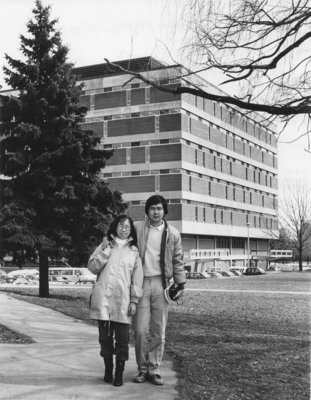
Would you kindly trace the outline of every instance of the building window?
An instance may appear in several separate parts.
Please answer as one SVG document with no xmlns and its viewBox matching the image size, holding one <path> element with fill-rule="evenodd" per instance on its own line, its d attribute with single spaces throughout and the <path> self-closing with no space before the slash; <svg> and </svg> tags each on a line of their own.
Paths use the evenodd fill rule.
<svg viewBox="0 0 311 400">
<path fill-rule="evenodd" d="M 150 147 L 145 147 L 145 161 L 146 163 L 150 163 Z"/>
<path fill-rule="evenodd" d="M 126 148 L 126 162 L 127 164 L 131 164 L 131 153 L 130 148 Z"/>
<path fill-rule="evenodd" d="M 217 211 L 218 210 L 214 209 L 214 224 L 218 223 L 217 222 Z"/>
<path fill-rule="evenodd" d="M 159 175 L 155 175 L 155 191 L 158 192 L 160 191 L 160 177 Z"/>
<path fill-rule="evenodd" d="M 150 87 L 145 87 L 145 103 L 148 104 L 150 103 Z"/>
<path fill-rule="evenodd" d="M 130 90 L 126 90 L 126 106 L 130 106 L 131 104 L 131 92 Z"/>
<path fill-rule="evenodd" d="M 158 134 L 159 130 L 159 117 L 157 114 L 155 117 L 155 132 L 157 132 Z"/>
<path fill-rule="evenodd" d="M 232 241 L 232 248 L 239 249 L 237 248 L 242 249 L 244 248 L 244 240 L 242 239 L 233 238 Z"/>
<path fill-rule="evenodd" d="M 95 106 L 95 104 L 94 95 L 90 95 L 90 110 L 94 110 Z"/>
<path fill-rule="evenodd" d="M 230 247 L 230 240 L 227 238 L 217 238 L 216 243 L 216 248 L 220 248 L 225 249 Z"/>
<path fill-rule="evenodd" d="M 104 138 L 106 138 L 108 134 L 108 121 L 103 121 L 103 134 Z"/>
</svg>

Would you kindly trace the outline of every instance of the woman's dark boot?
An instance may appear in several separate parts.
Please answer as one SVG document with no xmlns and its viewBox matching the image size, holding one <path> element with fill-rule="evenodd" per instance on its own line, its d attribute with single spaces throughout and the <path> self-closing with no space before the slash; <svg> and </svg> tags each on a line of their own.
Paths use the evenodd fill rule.
<svg viewBox="0 0 311 400">
<path fill-rule="evenodd" d="M 115 376 L 113 384 L 115 386 L 122 386 L 123 384 L 123 374 L 125 363 L 125 361 L 117 359 L 116 360 L 116 365 Z"/>
<path fill-rule="evenodd" d="M 104 381 L 107 383 L 112 383 L 113 381 L 113 356 L 107 356 L 109 357 L 104 357 L 105 369 Z"/>
</svg>

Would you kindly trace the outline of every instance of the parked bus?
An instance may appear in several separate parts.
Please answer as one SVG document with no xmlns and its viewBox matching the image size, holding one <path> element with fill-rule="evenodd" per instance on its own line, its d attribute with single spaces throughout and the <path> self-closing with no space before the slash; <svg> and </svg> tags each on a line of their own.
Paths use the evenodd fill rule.
<svg viewBox="0 0 311 400">
<path fill-rule="evenodd" d="M 79 283 L 96 282 L 96 275 L 92 274 L 87 268 L 81 268 L 61 267 L 49 267 L 49 280 L 52 282 L 61 282 L 68 283 L 72 282 L 75 283 Z"/>
</svg>

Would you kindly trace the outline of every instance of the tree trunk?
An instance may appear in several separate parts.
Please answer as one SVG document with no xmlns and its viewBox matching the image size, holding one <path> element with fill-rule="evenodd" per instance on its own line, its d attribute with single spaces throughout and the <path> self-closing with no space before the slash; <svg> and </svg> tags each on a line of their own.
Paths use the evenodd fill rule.
<svg viewBox="0 0 311 400">
<path fill-rule="evenodd" d="M 49 290 L 48 271 L 49 264 L 48 261 L 48 254 L 43 251 L 39 253 L 39 297 L 49 297 Z"/>
<path fill-rule="evenodd" d="M 303 271 L 302 260 L 302 256 L 303 250 L 304 249 L 300 248 L 299 249 L 298 253 L 299 252 L 298 256 L 299 260 L 299 271 L 301 272 Z"/>
</svg>

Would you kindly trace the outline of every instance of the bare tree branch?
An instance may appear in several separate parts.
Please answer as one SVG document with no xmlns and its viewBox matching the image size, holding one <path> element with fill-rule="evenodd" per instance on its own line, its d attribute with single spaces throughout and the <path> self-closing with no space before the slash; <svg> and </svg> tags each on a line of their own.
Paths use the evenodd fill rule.
<svg viewBox="0 0 311 400">
<path fill-rule="evenodd" d="M 158 83 L 154 80 L 150 80 L 140 73 L 139 73 L 126 69 L 119 65 L 111 62 L 105 58 L 105 60 L 109 66 L 120 71 L 134 76 L 144 82 L 160 90 L 171 93 L 175 95 L 185 93 L 190 94 L 211 100 L 234 105 L 246 110 L 266 112 L 266 113 L 276 115 L 287 115 L 311 113 L 311 105 L 305 104 L 301 105 L 300 108 L 288 106 L 277 106 L 247 102 L 241 100 L 233 97 L 209 93 L 199 88 L 196 88 L 184 86 L 180 86 L 175 88 L 168 88 Z"/>
<path fill-rule="evenodd" d="M 294 185 L 288 185 L 286 194 L 280 205 L 280 217 L 281 225 L 285 228 L 288 233 L 293 246 L 297 249 L 299 257 L 299 270 L 302 271 L 302 257 L 305 250 L 311 246 L 311 214 L 310 191 L 301 183 L 297 183 Z"/>
</svg>

